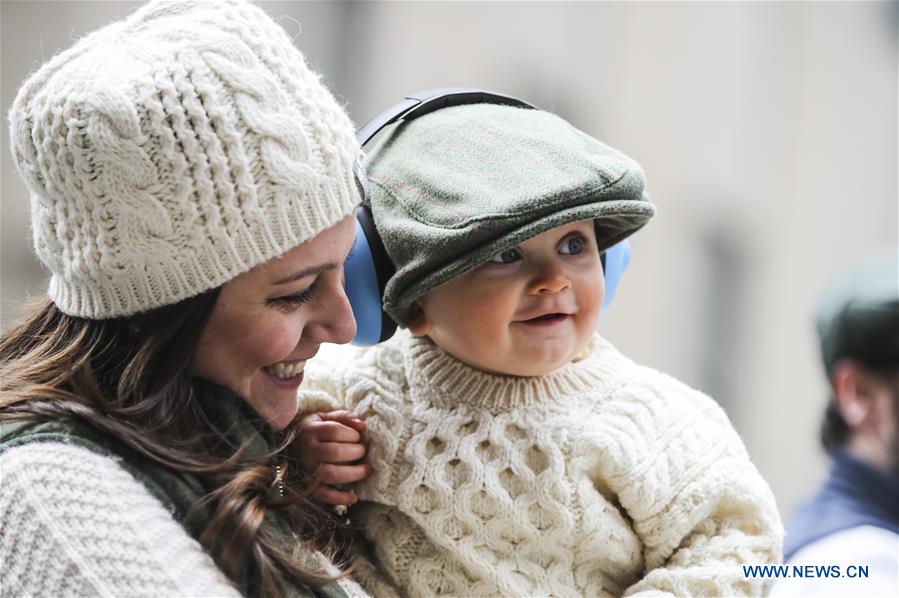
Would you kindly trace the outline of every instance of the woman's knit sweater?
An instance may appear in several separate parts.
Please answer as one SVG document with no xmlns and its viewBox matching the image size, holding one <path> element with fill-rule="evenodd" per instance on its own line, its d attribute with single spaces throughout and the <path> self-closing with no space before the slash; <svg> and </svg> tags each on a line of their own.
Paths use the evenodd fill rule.
<svg viewBox="0 0 899 598">
<path fill-rule="evenodd" d="M 353 360 L 340 352 L 309 364 L 300 402 L 303 411 L 351 408 L 367 422 L 372 476 L 356 489 L 363 502 L 351 513 L 372 540 L 380 566 L 407 595 L 534 595 L 583 596 L 656 594 L 731 596 L 761 594 L 763 581 L 744 577 L 741 564 L 778 562 L 783 532 L 773 497 L 721 408 L 708 397 L 659 372 L 634 364 L 597 336 L 588 357 L 548 375 L 528 378 L 491 375 L 467 366 L 436 347 L 431 341 L 402 334 L 387 343 L 358 353 Z"/>
<path fill-rule="evenodd" d="M 194 496 L 190 477 L 182 477 L 138 458 L 120 444 L 87 426 L 63 421 L 40 423 L 2 420 L 0 424 L 0 558 L 3 596 L 168 596 L 237 597 L 241 595 L 193 536 L 205 529 L 183 525 L 184 510 L 205 491 Z M 267 450 L 271 448 L 246 416 L 240 398 L 219 386 L 198 382 L 208 417 L 215 418 L 237 446 L 246 444 L 252 450 Z M 296 587 L 296 596 L 367 596 L 355 582 L 347 579 L 319 591 Z M 339 573 L 332 565 L 328 572 Z"/>
<path fill-rule="evenodd" d="M 196 540 L 191 537 L 157 498 L 114 459 L 79 445 L 60 442 L 37 442 L 16 447 L 0 454 L 1 480 L 0 491 L 0 555 L 2 559 L 4 595 L 17 596 L 215 596 L 236 598 L 240 595 Z"/>
</svg>

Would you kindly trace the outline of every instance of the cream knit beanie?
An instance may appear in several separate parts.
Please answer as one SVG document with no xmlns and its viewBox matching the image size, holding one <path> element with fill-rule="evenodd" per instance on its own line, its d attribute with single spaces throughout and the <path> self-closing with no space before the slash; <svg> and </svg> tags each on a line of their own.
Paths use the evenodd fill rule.
<svg viewBox="0 0 899 598">
<path fill-rule="evenodd" d="M 352 165 L 360 156 L 351 121 L 287 37 L 286 32 L 258 7 L 239 0 L 150 2 L 125 19 L 97 30 L 46 63 L 23 84 L 9 113 L 13 158 L 29 189 L 35 252 L 52 273 L 48 294 L 66 314 L 97 319 L 126 315 L 174 303 L 218 286 L 258 264 L 292 249 L 351 214 L 359 200 Z"/>
</svg>

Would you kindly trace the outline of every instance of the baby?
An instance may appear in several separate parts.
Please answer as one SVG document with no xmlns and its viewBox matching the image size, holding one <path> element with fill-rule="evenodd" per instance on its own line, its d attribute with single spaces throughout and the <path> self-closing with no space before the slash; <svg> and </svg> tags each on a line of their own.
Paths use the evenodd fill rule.
<svg viewBox="0 0 899 598">
<path fill-rule="evenodd" d="M 721 408 L 708 397 L 663 374 L 630 361 L 596 333 L 604 291 L 601 252 L 641 228 L 655 212 L 644 193 L 644 173 L 634 161 L 544 111 L 485 104 L 440 109 L 395 129 L 369 158 L 372 215 L 397 271 L 385 287 L 384 306 L 405 331 L 380 346 L 309 363 L 300 399 L 308 468 L 327 484 L 363 480 L 350 492 L 325 486 L 317 496 L 336 505 L 357 502 L 350 514 L 372 543 L 374 567 L 405 595 L 590 596 L 652 594 L 733 596 L 762 593 L 762 580 L 744 577 L 741 564 L 777 562 L 780 557 L 782 530 L 774 499 Z M 354 574 L 377 595 L 384 589 L 364 566 Z M 360 432 L 366 429 L 367 465 L 355 463 L 366 451 Z"/>
</svg>

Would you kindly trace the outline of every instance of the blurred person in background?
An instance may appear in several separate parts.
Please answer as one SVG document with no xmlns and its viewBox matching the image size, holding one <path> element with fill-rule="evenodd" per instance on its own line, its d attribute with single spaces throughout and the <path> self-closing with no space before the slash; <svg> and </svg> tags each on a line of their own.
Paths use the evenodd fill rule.
<svg viewBox="0 0 899 598">
<path fill-rule="evenodd" d="M 827 406 L 822 427 L 821 441 L 831 460 L 830 476 L 813 497 L 798 508 L 787 528 L 784 556 L 789 565 L 839 565 L 842 576 L 782 580 L 773 588 L 773 594 L 788 596 L 898 596 L 897 563 L 899 559 L 899 252 L 892 250 L 872 257 L 842 277 L 823 297 L 817 312 L 817 328 L 823 362 L 833 395 Z M 853 567 L 868 567 L 867 577 Z"/>
</svg>

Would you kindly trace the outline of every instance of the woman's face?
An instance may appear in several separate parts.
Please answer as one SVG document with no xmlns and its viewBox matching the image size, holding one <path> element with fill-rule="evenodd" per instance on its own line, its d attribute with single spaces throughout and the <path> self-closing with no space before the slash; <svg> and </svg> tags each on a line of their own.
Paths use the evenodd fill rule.
<svg viewBox="0 0 899 598">
<path fill-rule="evenodd" d="M 241 396 L 276 429 L 284 428 L 297 412 L 297 388 L 302 383 L 304 363 L 316 354 L 322 342 L 347 343 L 354 337 L 356 328 L 351 309 L 343 287 L 343 265 L 354 241 L 355 219 L 349 217 L 303 244 L 236 277 L 222 287 L 210 318 L 201 334 L 192 367 L 194 375 L 224 386 Z"/>
</svg>

